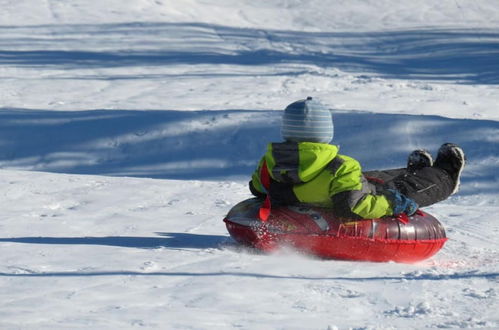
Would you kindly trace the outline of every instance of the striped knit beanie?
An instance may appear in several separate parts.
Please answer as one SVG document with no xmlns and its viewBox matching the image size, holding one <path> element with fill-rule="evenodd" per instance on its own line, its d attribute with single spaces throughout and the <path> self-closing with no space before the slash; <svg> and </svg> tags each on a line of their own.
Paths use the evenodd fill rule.
<svg viewBox="0 0 499 330">
<path fill-rule="evenodd" d="M 310 97 L 306 99 L 297 101 L 287 106 L 283 115 L 281 132 L 282 136 L 286 141 L 299 142 L 309 142 L 330 143 L 333 137 L 334 130 L 331 111 Z"/>
</svg>

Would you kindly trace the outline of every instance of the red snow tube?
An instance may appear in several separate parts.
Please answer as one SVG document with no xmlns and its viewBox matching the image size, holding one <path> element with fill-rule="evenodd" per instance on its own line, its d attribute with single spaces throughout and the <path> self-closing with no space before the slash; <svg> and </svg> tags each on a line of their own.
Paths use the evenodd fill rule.
<svg viewBox="0 0 499 330">
<path fill-rule="evenodd" d="M 350 220 L 334 216 L 329 209 L 323 208 L 303 206 L 287 206 L 273 207 L 268 220 L 264 222 L 260 220 L 258 214 L 263 201 L 253 198 L 241 202 L 233 207 L 229 212 L 224 221 L 231 236 L 238 242 L 261 250 L 270 252 L 284 246 L 290 246 L 298 250 L 324 258 L 364 261 L 385 262 L 390 261 L 408 263 L 417 262 L 431 257 L 441 249 L 447 240 L 444 229 L 437 219 L 425 212 L 419 211 L 406 222 L 396 217 L 385 217 L 377 219 L 357 220 Z"/>
</svg>

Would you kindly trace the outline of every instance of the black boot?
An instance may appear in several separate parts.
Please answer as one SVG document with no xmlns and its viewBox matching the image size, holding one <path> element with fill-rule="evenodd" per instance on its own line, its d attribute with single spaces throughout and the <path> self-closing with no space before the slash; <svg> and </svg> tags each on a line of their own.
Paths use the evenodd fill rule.
<svg viewBox="0 0 499 330">
<path fill-rule="evenodd" d="M 454 188 L 451 194 L 455 194 L 459 189 L 460 181 L 460 177 L 463 169 L 465 165 L 466 159 L 464 152 L 458 145 L 451 143 L 445 143 L 440 147 L 434 166 L 442 169 L 446 171 L 451 177 L 454 183 Z"/>
<path fill-rule="evenodd" d="M 428 151 L 421 149 L 417 149 L 419 150 L 414 150 L 408 157 L 407 165 L 407 169 L 411 172 L 413 172 L 424 167 L 429 167 L 433 165 L 433 160 L 431 155 Z"/>
</svg>

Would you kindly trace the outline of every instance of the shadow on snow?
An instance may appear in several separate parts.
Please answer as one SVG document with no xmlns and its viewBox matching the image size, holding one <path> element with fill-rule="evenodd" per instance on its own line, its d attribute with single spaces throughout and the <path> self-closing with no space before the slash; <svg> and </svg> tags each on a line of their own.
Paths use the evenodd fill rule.
<svg viewBox="0 0 499 330">
<path fill-rule="evenodd" d="M 195 179 L 214 180 L 249 177 L 269 142 L 280 141 L 280 111 L 223 110 L 219 111 L 132 111 L 104 110 L 80 111 L 52 111 L 21 109 L 0 109 L 0 168 L 35 170 L 64 173 L 146 177 L 172 179 Z M 442 142 L 454 142 L 460 144 L 466 152 L 469 165 L 464 173 L 462 190 L 466 193 L 468 183 L 475 183 L 494 192 L 499 190 L 493 183 L 497 180 L 496 166 L 499 153 L 499 122 L 467 119 L 452 119 L 435 116 L 418 116 L 394 114 L 380 114 L 357 111 L 332 111 L 335 118 L 335 134 L 334 143 L 340 146 L 341 153 L 357 158 L 366 170 L 404 167 L 409 152 L 418 148 L 425 148 L 434 154 Z"/>
<path fill-rule="evenodd" d="M 158 276 L 181 277 L 217 277 L 221 276 L 269 279 L 314 280 L 357 281 L 361 282 L 372 281 L 387 281 L 417 280 L 430 281 L 457 280 L 479 278 L 492 280 L 499 279 L 499 273 L 495 272 L 484 273 L 473 271 L 463 273 L 445 274 L 409 274 L 401 276 L 357 277 L 323 277 L 276 275 L 260 273 L 236 272 L 151 272 L 125 271 L 101 271 L 85 272 L 62 271 L 58 272 L 42 272 L 16 273 L 0 272 L 0 277 L 71 277 L 94 276 Z M 218 235 L 207 235 L 184 233 L 157 233 L 160 237 L 129 237 L 125 236 L 95 237 L 24 237 L 0 238 L 0 243 L 45 244 L 68 245 L 97 245 L 136 248 L 159 248 L 163 247 L 174 249 L 197 249 L 218 248 L 232 242 L 230 237 Z"/>
<path fill-rule="evenodd" d="M 195 23 L 129 23 L 127 24 L 14 26 L 0 26 L 0 30 L 5 35 L 0 42 L 0 65 L 23 66 L 52 66 L 67 69 L 142 66 L 165 66 L 183 64 L 195 65 L 199 64 L 272 65 L 291 63 L 324 67 L 335 67 L 345 71 L 368 72 L 384 77 L 403 79 L 452 79 L 464 83 L 499 84 L 499 32 L 495 29 L 471 29 L 425 28 L 417 30 L 370 32 L 313 32 L 254 29 Z"/>
<path fill-rule="evenodd" d="M 156 233 L 161 237 L 114 236 L 102 237 L 28 237 L 6 238 L 0 238 L 0 243 L 8 242 L 12 243 L 62 245 L 96 245 L 135 248 L 140 248 L 149 249 L 162 247 L 176 249 L 200 249 L 217 248 L 222 245 L 232 241 L 228 236 L 181 233 Z"/>
</svg>

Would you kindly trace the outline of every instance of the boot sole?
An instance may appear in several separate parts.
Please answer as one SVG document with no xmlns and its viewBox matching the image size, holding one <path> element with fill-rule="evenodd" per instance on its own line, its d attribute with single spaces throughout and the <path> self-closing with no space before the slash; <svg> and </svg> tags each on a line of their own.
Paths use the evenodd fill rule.
<svg viewBox="0 0 499 330">
<path fill-rule="evenodd" d="M 462 164 L 458 172 L 455 186 L 451 194 L 452 195 L 458 192 L 460 185 L 460 180 L 461 174 L 464 168 L 466 160 L 463 150 L 461 148 L 457 147 L 452 151 L 456 151 L 459 155 L 460 159 L 462 160 Z"/>
</svg>

